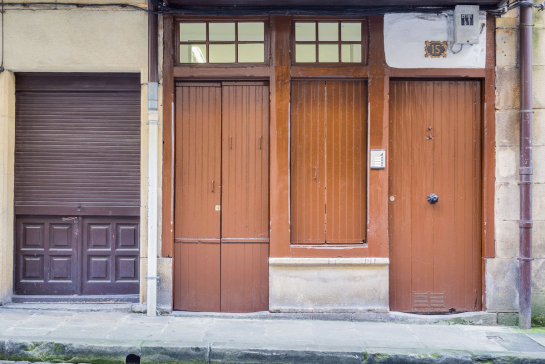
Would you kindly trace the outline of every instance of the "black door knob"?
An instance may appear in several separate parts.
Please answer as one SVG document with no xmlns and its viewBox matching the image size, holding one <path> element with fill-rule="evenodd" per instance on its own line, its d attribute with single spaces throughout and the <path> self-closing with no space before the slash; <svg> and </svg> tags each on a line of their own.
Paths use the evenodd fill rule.
<svg viewBox="0 0 545 364">
<path fill-rule="evenodd" d="M 430 204 L 434 204 L 438 202 L 438 196 L 436 194 L 432 193 L 427 197 L 427 199 Z"/>
</svg>

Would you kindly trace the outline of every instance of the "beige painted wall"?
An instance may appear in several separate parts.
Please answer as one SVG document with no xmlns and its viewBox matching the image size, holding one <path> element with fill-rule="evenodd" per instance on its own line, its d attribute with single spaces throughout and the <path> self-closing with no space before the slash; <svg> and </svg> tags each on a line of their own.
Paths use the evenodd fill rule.
<svg viewBox="0 0 545 364">
<path fill-rule="evenodd" d="M 142 87 L 141 110 L 141 231 L 141 300 L 145 299 L 147 243 L 147 179 L 148 171 L 147 80 L 148 43 L 147 30 L 147 12 L 117 8 L 99 9 L 54 8 L 50 6 L 28 9 L 6 10 L 4 27 L 5 37 L 4 66 L 8 71 L 0 74 L 0 113 L 2 122 L 0 132 L 1 173 L 0 178 L 0 281 L 0 302 L 9 301 L 12 291 L 13 271 L 13 152 L 7 153 L 14 148 L 14 133 L 8 126 L 13 127 L 14 118 L 13 109 L 9 120 L 5 105 L 14 101 L 14 83 L 13 72 L 128 72 L 141 74 Z M 158 167 L 161 171 L 161 137 L 159 133 L 159 156 Z M 123 2 L 144 6 L 140 0 L 131 0 Z M 97 1 L 84 0 L 79 2 L 88 3 Z M 103 3 L 111 3 L 112 1 L 99 0 Z"/>
<path fill-rule="evenodd" d="M 389 288 L 388 258 L 269 258 L 269 308 L 271 312 L 363 312 L 367 311 L 382 312 L 389 312 L 388 292 Z"/>
<path fill-rule="evenodd" d="M 40 71 L 45 72 L 140 72 L 145 74 L 147 65 L 147 13 L 135 10 L 119 11 L 108 11 L 102 10 L 7 10 L 4 17 L 5 41 L 4 67 L 14 72 Z"/>
<path fill-rule="evenodd" d="M 518 312 L 518 278 L 519 230 L 518 226 L 520 202 L 519 191 L 519 141 L 520 115 L 517 111 L 520 107 L 520 86 L 518 10 L 513 10 L 497 19 L 496 40 L 496 176 L 495 221 L 496 257 L 486 261 L 486 297 L 488 310 L 496 312 Z M 533 84 L 533 105 L 534 109 L 533 140 L 533 217 L 534 221 L 533 236 L 533 287 L 534 313 L 545 313 L 545 86 L 545 14 L 534 9 Z"/>
<path fill-rule="evenodd" d="M 13 222 L 14 150 L 15 128 L 15 101 L 14 76 L 11 72 L 5 71 L 0 74 L 0 305 L 9 301 L 12 291 L 13 277 L 13 235 L 14 227 Z"/>
</svg>

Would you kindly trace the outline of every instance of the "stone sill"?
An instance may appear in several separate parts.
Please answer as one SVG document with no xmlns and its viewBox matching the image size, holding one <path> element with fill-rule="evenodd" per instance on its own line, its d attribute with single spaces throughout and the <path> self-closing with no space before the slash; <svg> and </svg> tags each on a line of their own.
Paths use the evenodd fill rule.
<svg viewBox="0 0 545 364">
<path fill-rule="evenodd" d="M 329 266 L 333 265 L 338 266 L 353 266 L 372 265 L 376 266 L 389 265 L 389 258 L 269 258 L 269 266 Z"/>
</svg>

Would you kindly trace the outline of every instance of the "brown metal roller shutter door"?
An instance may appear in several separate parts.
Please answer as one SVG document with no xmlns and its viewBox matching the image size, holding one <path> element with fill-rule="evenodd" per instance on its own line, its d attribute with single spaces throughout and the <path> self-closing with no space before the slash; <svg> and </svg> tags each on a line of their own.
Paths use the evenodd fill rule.
<svg viewBox="0 0 545 364">
<path fill-rule="evenodd" d="M 15 204 L 16 221 L 16 294 L 137 294 L 139 289 L 139 261 L 140 154 L 140 76 L 135 74 L 17 74 L 16 80 Z"/>
</svg>

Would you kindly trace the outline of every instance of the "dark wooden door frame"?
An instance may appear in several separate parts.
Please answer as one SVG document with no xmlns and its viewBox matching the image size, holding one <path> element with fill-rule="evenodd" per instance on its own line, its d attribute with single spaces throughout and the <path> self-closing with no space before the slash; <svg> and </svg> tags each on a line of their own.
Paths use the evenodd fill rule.
<svg viewBox="0 0 545 364">
<path fill-rule="evenodd" d="M 426 79 L 463 78 L 475 78 L 483 80 L 483 117 L 482 150 L 483 190 L 482 258 L 483 269 L 482 288 L 485 293 L 484 267 L 485 258 L 495 257 L 494 234 L 495 129 L 495 18 L 487 15 L 486 54 L 485 68 L 479 69 L 446 68 L 424 69 L 402 69 L 390 68 L 386 63 L 384 49 L 383 16 L 369 16 L 369 54 L 367 66 L 328 68 L 293 66 L 287 50 L 291 48 L 290 30 L 293 17 L 285 15 L 272 15 L 270 19 L 271 62 L 268 66 L 196 68 L 175 66 L 174 60 L 175 34 L 175 16 L 164 16 L 163 111 L 163 198 L 162 255 L 169 258 L 173 256 L 174 192 L 173 178 L 174 174 L 174 139 L 173 108 L 175 79 L 207 80 L 228 79 L 269 79 L 271 96 L 270 111 L 270 200 L 270 216 L 271 224 L 270 257 L 389 257 L 388 216 L 388 189 L 380 187 L 388 184 L 388 168 L 378 171 L 370 171 L 368 179 L 369 198 L 368 203 L 368 243 L 366 247 L 350 247 L 333 251 L 319 247 L 295 247 L 289 244 L 289 138 L 290 78 L 330 77 L 337 78 L 350 78 L 355 77 L 368 79 L 369 125 L 369 148 L 388 150 L 389 129 L 388 98 L 390 78 L 422 78 Z M 483 310 L 486 307 L 483 292 Z"/>
</svg>

